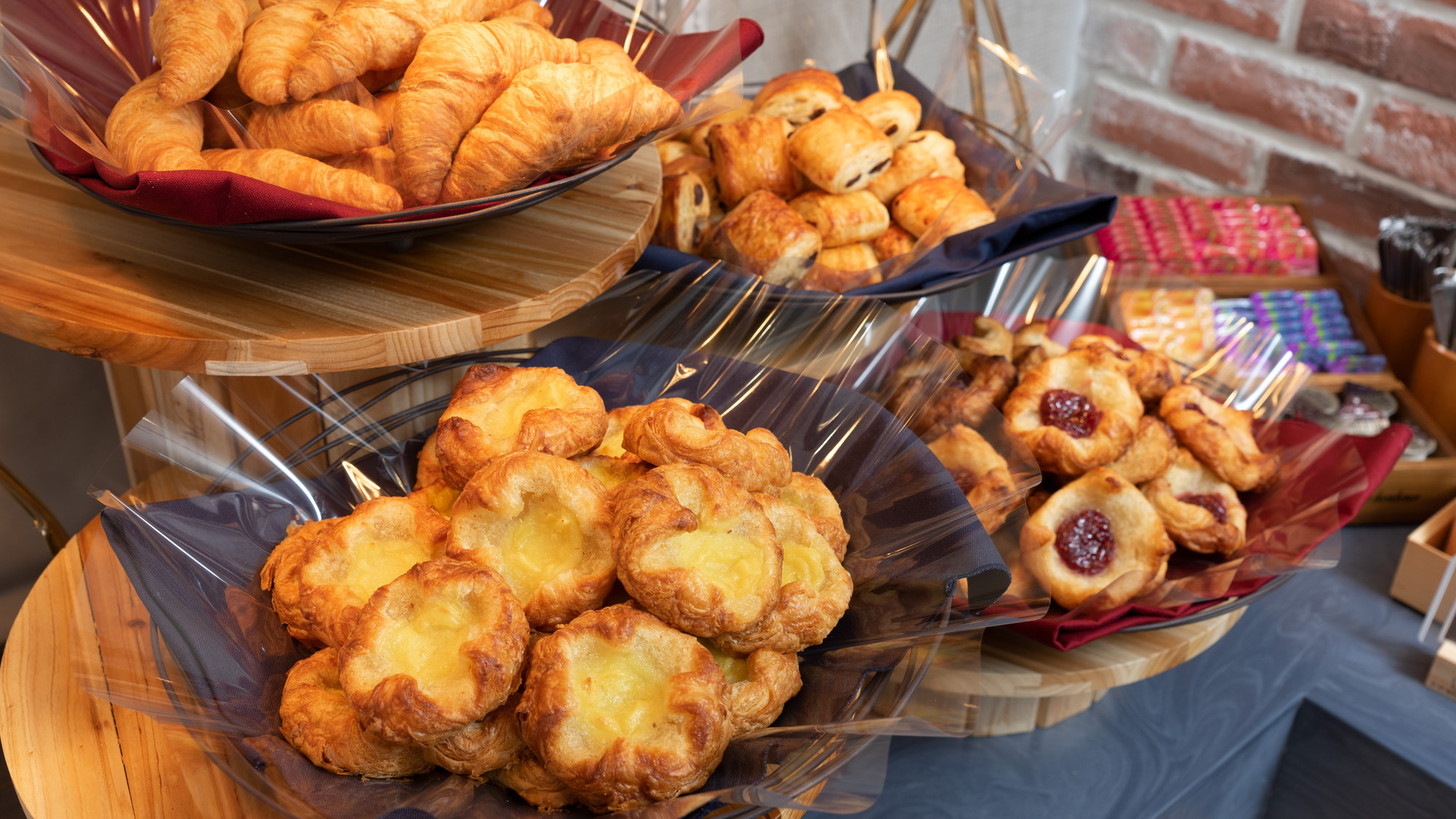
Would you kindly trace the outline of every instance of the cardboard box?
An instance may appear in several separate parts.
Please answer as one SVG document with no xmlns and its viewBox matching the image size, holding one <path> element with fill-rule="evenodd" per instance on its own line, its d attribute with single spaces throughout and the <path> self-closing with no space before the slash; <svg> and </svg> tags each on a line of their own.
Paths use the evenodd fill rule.
<svg viewBox="0 0 1456 819">
<path fill-rule="evenodd" d="M 1452 500 L 1409 535 L 1389 591 L 1393 598 L 1423 613 L 1427 612 L 1447 566 L 1456 551 L 1456 500 Z M 1456 595 L 1456 578 L 1437 605 L 1438 619 L 1444 616 Z"/>
</svg>

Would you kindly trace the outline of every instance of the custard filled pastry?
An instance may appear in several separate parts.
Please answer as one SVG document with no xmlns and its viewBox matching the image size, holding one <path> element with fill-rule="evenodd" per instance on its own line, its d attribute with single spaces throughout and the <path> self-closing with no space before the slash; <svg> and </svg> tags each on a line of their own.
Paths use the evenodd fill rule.
<svg viewBox="0 0 1456 819">
<path fill-rule="evenodd" d="M 712 422 L 718 415 L 709 408 L 710 417 L 685 408 L 680 403 L 667 399 L 653 402 L 631 418 L 624 431 L 624 447 L 650 464 L 659 465 L 684 463 L 708 465 L 750 492 L 771 491 L 788 483 L 793 472 L 789 454 L 771 431 L 761 428 L 751 429 L 746 433 L 715 427 Z"/>
<path fill-rule="evenodd" d="M 717 636 L 713 642 L 726 650 L 743 655 L 765 648 L 778 653 L 793 654 L 822 642 L 847 610 L 853 590 L 852 579 L 829 544 L 820 534 L 808 515 L 770 495 L 761 494 L 753 496 L 770 520 L 782 552 L 781 584 L 776 605 L 764 616 L 744 628 Z"/>
<path fill-rule="evenodd" d="M 1210 398 L 1194 385 L 1185 384 L 1169 389 L 1160 403 L 1160 414 L 1173 430 L 1178 442 L 1212 470 L 1214 474 L 1238 491 L 1264 491 L 1278 481 L 1280 474 L 1280 459 L 1279 454 L 1261 451 L 1252 433 L 1252 413 L 1228 407 Z"/>
<path fill-rule="evenodd" d="M 614 458 L 600 455 L 584 455 L 575 457 L 571 461 L 601 483 L 608 491 L 608 498 L 612 498 L 613 490 L 650 471 L 651 467 L 637 459 Z"/>
<path fill-rule="evenodd" d="M 726 214 L 712 234 L 710 247 L 713 254 L 725 260 L 730 266 L 774 284 L 791 287 L 803 279 L 821 251 L 822 239 L 815 228 L 777 196 L 766 190 L 759 190 L 748 195 Z"/>
<path fill-rule="evenodd" d="M 993 534 L 1001 528 L 1017 499 L 1007 460 L 976 431 L 962 424 L 954 424 L 939 436 L 928 442 L 927 447 L 946 468 L 976 514 L 987 534 Z"/>
<path fill-rule="evenodd" d="M 318 521 L 309 521 L 297 526 L 290 526 L 287 535 L 270 553 L 261 570 L 260 585 L 263 591 L 270 593 L 270 604 L 291 637 L 312 646 L 323 645 L 323 640 L 315 636 L 309 621 L 301 607 L 300 573 L 303 561 L 313 543 L 336 522 L 337 517 Z"/>
<path fill-rule="evenodd" d="M 1030 517 L 1020 533 L 1021 562 L 1058 604 L 1070 610 L 1086 605 L 1087 613 L 1111 610 L 1158 588 L 1166 574 L 1168 558 L 1175 550 L 1154 507 L 1137 488 L 1106 467 L 1095 468 L 1054 493 Z"/>
<path fill-rule="evenodd" d="M 891 205 L 891 212 L 895 222 L 908 232 L 919 238 L 934 230 L 937 235 L 948 235 L 971 230 L 994 221 L 996 216 L 980 195 L 957 180 L 937 176 L 920 180 L 909 185 L 895 197 Z"/>
<path fill-rule="evenodd" d="M 280 709 L 280 732 L 289 743 L 316 765 L 337 774 L 378 778 L 404 777 L 422 773 L 433 767 L 418 746 L 389 741 L 363 728 L 338 681 L 339 659 L 336 649 L 325 648 L 299 661 L 289 670 L 283 688 Z"/>
<path fill-rule="evenodd" d="M 1107 466 L 1130 482 L 1139 485 L 1160 477 L 1173 465 L 1178 447 L 1171 429 L 1155 415 L 1145 415 L 1139 420 L 1137 431 L 1132 441 L 1124 452 Z"/>
<path fill-rule="evenodd" d="M 778 489 L 775 493 L 780 500 L 808 514 L 822 537 L 827 541 L 840 561 L 844 559 L 850 537 L 844 523 L 841 507 L 836 497 L 820 479 L 806 474 L 794 472 L 787 485 Z"/>
<path fill-rule="evenodd" d="M 1030 373 L 1011 391 L 1002 408 L 1011 429 L 1025 442 L 1043 469 L 1065 475 L 1077 475 L 1115 460 L 1131 443 L 1142 415 L 1143 404 L 1126 376 L 1126 364 L 1110 350 L 1093 346 L 1048 359 Z"/>
<path fill-rule="evenodd" d="M 514 711 L 520 698 L 513 694 L 508 700 L 481 719 L 423 746 L 426 760 L 450 772 L 479 781 L 489 774 L 513 764 L 523 757 L 527 752 Z"/>
<path fill-rule="evenodd" d="M 572 461 L 536 452 L 516 452 L 493 459 L 475 474 L 456 502 L 445 553 L 452 557 L 488 567 L 501 575 L 521 603 L 531 627 L 543 631 L 572 619 L 582 612 L 600 606 L 615 582 L 615 561 L 612 548 L 611 517 L 606 487 Z"/>
<path fill-rule="evenodd" d="M 581 801 L 566 783 L 546 769 L 542 762 L 528 749 L 519 760 L 492 774 L 492 780 L 515 793 L 531 805 L 543 812 L 559 811 Z"/>
<path fill-rule="evenodd" d="M 585 805 L 599 812 L 623 810 L 670 798 L 701 786 L 720 761 L 731 735 L 726 678 L 708 650 L 695 640 L 629 603 L 589 612 L 540 640 L 534 647 L 517 714 L 523 736 L 546 770 L 564 783 Z"/>
<path fill-rule="evenodd" d="M 847 107 L 833 110 L 802 126 L 788 138 L 788 153 L 793 166 L 817 187 L 831 194 L 844 194 L 866 189 L 873 178 L 890 164 L 895 149 L 891 141 L 853 109 Z"/>
<path fill-rule="evenodd" d="M 731 209 L 754 191 L 765 190 L 784 200 L 792 198 L 802 187 L 790 161 L 788 151 L 787 122 L 779 117 L 754 115 L 712 126 L 708 133 L 707 142 L 714 167 L 719 196 L 726 207 Z"/>
<path fill-rule="evenodd" d="M 875 91 L 855 103 L 856 110 L 868 121 L 888 137 L 896 148 L 905 143 L 919 127 L 922 110 L 919 100 L 911 94 L 902 90 Z"/>
<path fill-rule="evenodd" d="M 782 581 L 783 553 L 773 526 L 756 499 L 712 468 L 689 464 L 670 464 L 655 469 L 620 489 L 614 514 L 614 537 L 620 583 L 639 604 L 673 627 L 703 638 L 746 629 L 768 613 L 777 602 Z"/>
<path fill-rule="evenodd" d="M 600 443 L 606 428 L 606 412 L 598 392 L 576 384 L 570 375 L 557 368 L 508 367 L 490 364 L 472 366 L 457 384 L 437 427 L 436 442 L 437 453 L 447 484 L 460 489 L 488 459 L 514 451 L 528 450 L 569 457 L 590 451 Z"/>
<path fill-rule="evenodd" d="M 1173 465 L 1164 475 L 1143 487 L 1143 491 L 1158 512 L 1168 533 L 1177 544 L 1195 552 L 1232 556 L 1244 547 L 1247 513 L 1233 487 L 1220 479 L 1187 450 L 1179 448 Z"/>
<path fill-rule="evenodd" d="M 607 416 L 607 430 L 601 443 L 589 454 L 613 457 L 636 462 L 641 460 L 638 456 L 626 450 L 623 445 L 623 437 L 627 423 L 641 410 L 648 405 L 629 405 L 609 410 Z M 674 404 L 700 420 L 707 430 L 727 429 L 719 414 L 707 405 L 693 402 L 682 398 L 672 397 L 657 400 Z"/>
<path fill-rule="evenodd" d="M 807 68 L 779 75 L 768 81 L 754 98 L 751 108 L 753 114 L 782 117 L 795 128 L 811 121 L 830 111 L 854 104 L 844 93 L 841 81 L 833 73 L 815 68 Z"/>
<path fill-rule="evenodd" d="M 374 592 L 418 564 L 443 554 L 448 523 L 434 508 L 411 498 L 380 497 L 362 503 L 347 516 L 339 519 L 313 542 L 299 565 L 300 605 L 308 629 L 319 642 L 340 648 L 349 640 L 362 611 Z"/>
<path fill-rule="evenodd" d="M 432 743 L 475 722 L 502 705 L 518 686 L 529 633 L 526 617 L 510 588 L 497 573 L 474 564 L 443 558 L 421 563 L 383 587 L 370 599 L 349 642 L 340 651 L 340 682 L 364 726 L 395 742 Z"/>
<path fill-rule="evenodd" d="M 726 652 L 713 644 L 705 642 L 728 681 L 728 707 L 734 738 L 767 727 L 777 719 L 786 704 L 801 688 L 802 682 L 797 656 L 764 649 L 756 650 L 744 657 Z"/>
</svg>

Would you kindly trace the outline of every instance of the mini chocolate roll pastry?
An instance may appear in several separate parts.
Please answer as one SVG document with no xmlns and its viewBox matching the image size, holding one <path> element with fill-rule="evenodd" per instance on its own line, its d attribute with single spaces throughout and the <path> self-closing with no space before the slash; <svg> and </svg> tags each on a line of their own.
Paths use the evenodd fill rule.
<svg viewBox="0 0 1456 819">
<path fill-rule="evenodd" d="M 754 191 L 765 190 L 786 201 L 800 190 L 799 181 L 789 160 L 786 119 L 767 116 L 748 116 L 731 122 L 714 125 L 708 133 L 709 152 L 715 167 L 720 197 L 726 207 L 732 208 Z"/>
<path fill-rule="evenodd" d="M 804 279 L 804 285 L 809 288 L 839 293 L 883 281 L 883 275 L 878 266 L 879 261 L 870 245 L 862 242 L 822 250 L 814 267 Z"/>
<path fill-rule="evenodd" d="M 867 188 L 872 179 L 888 167 L 893 156 L 894 146 L 887 137 L 851 108 L 840 108 L 829 112 L 796 130 L 789 139 L 788 152 L 793 166 L 815 185 L 829 193 L 842 194 Z"/>
<path fill-rule="evenodd" d="M 866 242 L 884 232 L 890 223 L 889 212 L 881 202 L 867 191 L 838 195 L 812 191 L 801 194 L 789 201 L 789 205 L 821 233 L 823 247 L 827 249 Z"/>
<path fill-rule="evenodd" d="M 940 175 L 940 166 L 935 156 L 929 151 L 917 146 L 903 146 L 897 149 L 892 156 L 891 164 L 871 181 L 867 190 L 882 202 L 888 204 L 910 184 L 924 178 L 935 175 Z"/>
<path fill-rule="evenodd" d="M 691 173 L 697 176 L 706 188 L 709 196 L 710 205 L 715 204 L 719 197 L 716 170 L 713 162 L 705 157 L 694 154 L 687 154 L 663 165 L 663 177 L 684 173 Z"/>
<path fill-rule="evenodd" d="M 971 190 L 959 181 L 945 177 L 930 177 L 911 184 L 897 196 L 891 205 L 891 213 L 896 223 L 917 237 L 924 235 L 936 226 L 939 235 L 947 236 L 973 229 L 994 221 L 995 215 L 979 194 Z"/>
<path fill-rule="evenodd" d="M 910 93 L 900 90 L 874 92 L 854 104 L 856 110 L 889 138 L 897 148 L 906 142 L 919 127 L 922 110 L 920 102 Z"/>
<path fill-rule="evenodd" d="M 852 101 L 843 92 L 842 84 L 834 74 L 817 68 L 807 68 L 780 75 L 767 82 L 755 97 L 751 111 L 756 114 L 784 117 L 792 126 L 797 128 L 832 110 L 852 105 Z"/>
<path fill-rule="evenodd" d="M 664 168 L 679 157 L 692 154 L 692 147 L 686 141 L 677 139 L 661 140 L 655 144 L 659 159 Z"/>
<path fill-rule="evenodd" d="M 687 133 L 687 141 L 694 153 L 706 157 L 710 155 L 707 141 L 708 135 L 713 125 L 734 121 L 749 115 L 750 111 L 748 104 L 744 103 L 740 106 L 719 113 L 696 125 Z"/>
<path fill-rule="evenodd" d="M 705 239 L 709 227 L 710 197 L 706 187 L 696 175 L 691 173 L 682 173 L 662 178 L 662 198 L 657 229 L 653 237 L 653 242 L 679 251 L 695 253 Z"/>
<path fill-rule="evenodd" d="M 922 153 L 934 159 L 937 167 L 936 175 L 948 177 L 964 182 L 966 178 L 966 168 L 957 155 L 955 142 L 940 132 L 931 130 L 921 130 L 912 134 L 901 147 L 914 152 Z"/>
<path fill-rule="evenodd" d="M 815 229 L 781 199 L 770 192 L 760 190 L 748 195 L 724 217 L 712 234 L 710 244 L 714 255 L 725 260 L 733 268 L 761 277 L 774 284 L 793 286 L 803 278 L 813 264 L 821 249 L 821 237 Z"/>
<path fill-rule="evenodd" d="M 883 233 L 871 240 L 870 244 L 878 259 L 883 262 L 895 257 L 912 253 L 917 239 L 898 225 L 891 223 Z"/>
</svg>

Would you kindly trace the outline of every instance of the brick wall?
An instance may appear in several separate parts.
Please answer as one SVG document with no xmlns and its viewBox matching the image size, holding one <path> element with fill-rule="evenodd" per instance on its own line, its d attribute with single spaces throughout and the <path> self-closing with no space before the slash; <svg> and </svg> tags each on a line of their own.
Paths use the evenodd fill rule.
<svg viewBox="0 0 1456 819">
<path fill-rule="evenodd" d="M 1073 149 L 1075 171 L 1089 187 L 1128 193 L 1234 192 L 1301 197 L 1340 270 L 1358 290 L 1377 265 L 1374 240 L 1381 216 L 1404 213 L 1456 215 L 1456 0 L 1090 0 L 1081 39 L 1078 99 L 1084 112 Z"/>
</svg>

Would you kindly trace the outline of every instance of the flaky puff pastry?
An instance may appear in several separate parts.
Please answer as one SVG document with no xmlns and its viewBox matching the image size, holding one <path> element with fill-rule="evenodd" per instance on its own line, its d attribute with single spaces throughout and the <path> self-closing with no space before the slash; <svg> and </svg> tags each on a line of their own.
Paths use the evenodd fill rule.
<svg viewBox="0 0 1456 819">
<path fill-rule="evenodd" d="M 1088 604 L 1087 612 L 1111 610 L 1155 589 L 1166 576 L 1167 562 L 1174 548 L 1155 509 L 1141 492 L 1110 469 L 1099 466 L 1058 490 L 1030 516 L 1020 535 L 1021 563 L 1030 571 L 1057 603 L 1070 610 Z"/>
<path fill-rule="evenodd" d="M 871 240 L 870 244 L 876 255 L 877 259 L 882 262 L 913 252 L 916 242 L 915 237 L 897 225 L 891 223 L 883 233 Z"/>
<path fill-rule="evenodd" d="M 479 720 L 429 743 L 423 747 L 426 760 L 450 772 L 475 780 L 482 780 L 488 775 L 515 763 L 528 753 L 515 715 L 515 708 L 519 701 L 519 690 L 501 705 Z"/>
<path fill-rule="evenodd" d="M 337 774 L 383 778 L 403 777 L 425 772 L 434 767 L 417 745 L 392 742 L 362 728 L 339 682 L 339 657 L 335 648 L 325 648 L 297 662 L 286 675 L 280 706 L 280 732 L 289 743 L 316 765 Z"/>
<path fill-rule="evenodd" d="M 977 316 L 973 322 L 973 329 L 971 333 L 953 335 L 948 344 L 958 355 L 963 352 L 1002 357 L 1010 360 L 1013 352 L 1013 337 L 1009 330 L 1000 322 L 990 316 Z"/>
<path fill-rule="evenodd" d="M 164 100 L 157 94 L 161 74 L 152 74 L 129 89 L 112 108 L 105 125 L 105 142 L 122 172 L 129 174 L 141 171 L 208 170 L 209 166 L 201 153 L 204 140 L 204 122 L 201 104 L 193 102 L 177 105 Z"/>
<path fill-rule="evenodd" d="M 746 656 L 737 656 L 710 643 L 705 642 L 727 679 L 729 711 L 733 738 L 767 727 L 777 719 L 787 701 L 797 693 L 803 684 L 797 655 L 759 649 Z"/>
<path fill-rule="evenodd" d="M 750 492 L 770 491 L 787 484 L 792 473 L 792 464 L 788 452 L 771 431 L 761 428 L 751 429 L 745 433 L 734 430 L 714 428 L 711 422 L 718 415 L 705 416 L 670 400 L 658 400 L 647 406 L 630 419 L 624 430 L 624 447 L 645 461 L 658 466 L 677 463 L 700 464 L 711 467 Z"/>
<path fill-rule="evenodd" d="M 1152 350 L 1142 350 L 1126 347 L 1110 337 L 1096 334 L 1087 334 L 1073 339 L 1068 345 L 1068 349 L 1078 349 L 1089 346 L 1101 346 L 1113 351 L 1128 364 L 1128 377 L 1144 402 L 1156 402 L 1180 380 L 1176 366 L 1165 354 Z"/>
<path fill-rule="evenodd" d="M 1159 514 L 1168 533 L 1175 543 L 1196 552 L 1232 556 L 1244 547 L 1248 514 L 1233 487 L 1223 481 L 1187 450 L 1179 447 L 1173 466 L 1164 474 L 1141 488 Z"/>
<path fill-rule="evenodd" d="M 689 253 L 696 253 L 706 239 L 710 224 L 709 220 L 712 208 L 707 187 L 696 174 L 685 172 L 663 176 L 659 218 L 652 238 L 655 243 L 677 250 Z"/>
<path fill-rule="evenodd" d="M 447 555 L 491 568 L 504 578 L 522 605 L 531 627 L 543 630 L 567 622 L 586 610 L 599 607 L 616 581 L 611 512 L 606 487 L 570 460 L 536 452 L 514 452 L 491 460 L 471 478 L 454 507 L 446 550 Z"/>
<path fill-rule="evenodd" d="M 1264 491 L 1277 482 L 1280 476 L 1280 456 L 1276 453 L 1262 451 L 1252 433 L 1252 413 L 1228 407 L 1210 398 L 1194 385 L 1185 384 L 1169 389 L 1160 403 L 1160 415 L 1172 428 L 1180 444 L 1211 469 L 1213 473 L 1239 491 Z"/>
<path fill-rule="evenodd" d="M 765 83 L 753 100 L 751 109 L 754 114 L 783 117 L 794 127 L 800 126 L 830 111 L 854 104 L 844 93 L 841 81 L 833 73 L 817 68 L 806 68 L 779 75 Z"/>
<path fill-rule="evenodd" d="M 1046 320 L 1036 320 L 1026 323 L 1012 334 L 1012 361 L 1016 365 L 1019 377 L 1037 366 L 1048 358 L 1063 354 L 1067 351 L 1066 346 L 1050 338 L 1050 326 Z"/>
<path fill-rule="evenodd" d="M 772 284 L 791 287 L 801 281 L 811 268 L 822 249 L 822 239 L 817 230 L 780 198 L 767 190 L 758 190 L 749 194 L 724 216 L 710 235 L 709 245 L 712 255 L 721 258 L 736 270 L 762 278 Z"/>
<path fill-rule="evenodd" d="M 719 196 L 725 206 L 731 209 L 754 191 L 765 190 L 785 200 L 794 197 L 802 187 L 801 182 L 789 160 L 788 149 L 789 123 L 781 117 L 752 115 L 713 125 L 707 133 L 707 146 L 713 163 Z"/>
<path fill-rule="evenodd" d="M 915 96 L 903 90 L 886 90 L 872 93 L 855 103 L 856 110 L 868 121 L 887 136 L 897 148 L 905 143 L 920 126 L 922 106 Z"/>
<path fill-rule="evenodd" d="M 487 364 L 472 366 L 457 384 L 437 427 L 436 446 L 446 483 L 460 489 L 488 459 L 514 451 L 537 451 L 568 458 L 594 449 L 602 440 L 606 427 L 606 410 L 596 391 L 579 385 L 564 371 L 557 368 L 506 367 Z"/>
<path fill-rule="evenodd" d="M 610 409 L 607 414 L 607 429 L 601 443 L 589 454 L 613 457 L 631 461 L 641 461 L 639 457 L 626 450 L 623 445 L 623 437 L 628 421 L 647 405 L 629 405 Z M 720 415 L 709 406 L 678 397 L 657 399 L 675 404 L 699 419 L 707 429 L 727 429 Z"/>
<path fill-rule="evenodd" d="M 495 571 L 470 563 L 443 558 L 422 563 L 379 589 L 362 613 L 352 639 L 340 651 L 340 681 L 363 725 L 389 739 L 430 744 L 477 721 L 500 706 L 518 686 L 529 633 L 525 615 L 506 582 Z"/>
<path fill-rule="evenodd" d="M 1119 457 L 1107 465 L 1129 482 L 1140 485 L 1163 475 L 1173 464 L 1178 446 L 1171 429 L 1155 415 L 1144 415 L 1139 421 L 1137 431 L 1132 441 Z"/>
<path fill-rule="evenodd" d="M 992 410 L 1002 405 L 1015 385 L 1015 369 L 1005 358 L 958 350 L 957 358 L 964 372 L 937 390 L 934 396 L 911 421 L 911 429 L 921 435 L 935 434 L 955 424 L 978 427 Z M 912 381 L 906 381 L 906 389 L 916 389 Z"/>
<path fill-rule="evenodd" d="M 676 628 L 703 638 L 747 628 L 776 605 L 782 580 L 783 554 L 772 524 L 755 498 L 713 468 L 690 464 L 668 464 L 620 488 L 614 514 L 614 540 L 618 563 L 618 577 L 626 591 L 649 611 Z"/>
<path fill-rule="evenodd" d="M 533 647 L 530 668 L 517 712 L 526 742 L 548 771 L 562 780 L 586 806 L 598 811 L 619 811 L 667 799 L 701 786 L 720 761 L 731 735 L 726 678 L 708 648 L 634 605 L 622 604 L 586 613 L 540 641 Z"/>
<path fill-rule="evenodd" d="M 961 181 L 945 177 L 935 176 L 913 182 L 901 191 L 890 204 L 891 215 L 896 223 L 913 235 L 921 237 L 934 231 L 936 235 L 950 235 L 968 231 L 992 222 L 997 218 L 990 207 L 978 193 L 966 187 Z"/>
<path fill-rule="evenodd" d="M 270 594 L 270 604 L 291 637 L 311 645 L 320 645 L 324 642 L 315 635 L 301 607 L 300 571 L 305 557 L 313 543 L 336 522 L 337 517 L 322 520 L 306 522 L 298 526 L 291 526 L 286 536 L 270 553 L 260 572 L 260 587 Z"/>
<path fill-rule="evenodd" d="M 607 490 L 610 498 L 616 488 L 650 471 L 651 466 L 642 462 L 634 457 L 630 460 L 599 455 L 585 455 L 576 457 L 570 460 L 600 482 Z"/>
<path fill-rule="evenodd" d="M 804 278 L 801 284 L 803 288 L 837 293 L 841 293 L 883 281 L 883 274 L 879 268 L 879 260 L 871 246 L 863 241 L 858 243 L 824 248 L 820 253 L 814 266 Z"/>
<path fill-rule="evenodd" d="M 443 553 L 448 523 L 437 510 L 413 498 L 382 497 L 363 502 L 313 540 L 299 567 L 300 605 L 308 630 L 325 644 L 341 648 L 349 639 L 365 606 L 375 591 L 417 565 Z"/>
<path fill-rule="evenodd" d="M 493 774 L 492 780 L 515 793 L 531 805 L 543 812 L 559 811 L 580 801 L 576 794 L 559 778 L 546 769 L 543 763 L 528 749 L 519 760 Z"/>
<path fill-rule="evenodd" d="M 964 495 L 988 534 L 994 534 L 1004 523 L 1016 500 L 1015 489 L 1006 459 L 993 448 L 979 433 L 967 426 L 956 424 L 926 444 L 928 448 L 945 467 Z"/>
<path fill-rule="evenodd" d="M 850 538 L 844 522 L 841 506 L 831 490 L 818 478 L 795 471 L 787 485 L 778 489 L 775 493 L 780 500 L 808 514 L 822 537 L 828 542 L 840 560 L 844 559 Z"/>
<path fill-rule="evenodd" d="M 890 223 L 889 211 L 868 190 L 839 195 L 830 194 L 819 191 L 809 191 L 793 198 L 787 203 L 821 233 L 823 247 L 827 249 L 867 242 L 885 231 Z M 877 264 L 878 260 L 872 257 L 869 264 L 846 269 L 860 269 Z"/>
<path fill-rule="evenodd" d="M 792 654 L 822 642 L 847 611 L 853 590 L 853 580 L 830 546 L 806 514 L 770 495 L 759 494 L 754 496 L 771 522 L 782 551 L 782 581 L 777 602 L 767 615 L 740 630 L 720 635 L 712 639 L 721 647 L 741 655 L 765 648 L 779 653 Z"/>
<path fill-rule="evenodd" d="M 1007 398 L 1002 410 L 1012 430 L 1026 443 L 1043 469 L 1065 475 L 1077 475 L 1115 460 L 1133 440 L 1142 411 L 1142 402 L 1126 376 L 1126 365 L 1110 349 L 1091 347 L 1050 358 L 1024 377 Z"/>
<path fill-rule="evenodd" d="M 789 137 L 788 154 L 793 166 L 818 188 L 833 194 L 843 194 L 866 189 L 874 177 L 886 169 L 891 162 L 895 148 L 888 138 L 851 107 L 842 107 L 830 111 L 800 127 Z"/>
</svg>

